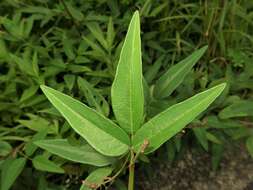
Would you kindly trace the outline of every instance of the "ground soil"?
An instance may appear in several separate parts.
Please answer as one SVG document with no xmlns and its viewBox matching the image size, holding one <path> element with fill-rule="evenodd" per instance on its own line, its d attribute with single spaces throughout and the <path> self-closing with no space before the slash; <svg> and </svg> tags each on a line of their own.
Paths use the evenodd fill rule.
<svg viewBox="0 0 253 190">
<path fill-rule="evenodd" d="M 209 154 L 205 154 L 191 151 L 188 151 L 182 158 L 172 165 L 163 161 L 163 162 L 156 161 L 151 164 L 151 169 L 152 175 L 148 175 L 143 171 L 141 169 L 137 170 L 136 179 L 136 189 L 139 190 L 253 190 L 253 159 L 249 155 L 243 146 L 236 148 L 230 148 L 226 150 L 223 158 L 220 165 L 219 169 L 217 171 L 213 171 L 211 165 L 211 158 Z"/>
</svg>

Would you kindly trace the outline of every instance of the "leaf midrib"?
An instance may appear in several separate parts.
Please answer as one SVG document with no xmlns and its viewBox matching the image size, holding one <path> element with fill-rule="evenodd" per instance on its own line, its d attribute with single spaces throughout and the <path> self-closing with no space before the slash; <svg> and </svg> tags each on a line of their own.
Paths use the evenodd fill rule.
<svg viewBox="0 0 253 190">
<path fill-rule="evenodd" d="M 193 110 L 197 107 L 202 104 L 204 104 L 204 102 L 208 99 L 209 99 L 210 96 L 214 96 L 212 95 L 217 93 L 216 92 L 215 90 L 211 95 L 206 97 L 203 101 L 199 101 L 201 102 L 194 105 L 196 106 L 194 106 L 187 111 L 182 113 L 180 116 L 173 120 L 173 121 L 170 125 L 170 127 L 176 122 L 182 118 L 187 114 Z M 163 131 L 167 129 L 167 127 L 164 128 L 160 130 L 159 131 L 154 137 L 150 136 L 152 137 L 145 137 L 151 141 L 157 137 L 155 136 L 160 136 L 160 135 Z M 152 119 L 148 122 L 153 126 L 154 126 Z M 165 111 L 161 113 L 162 115 L 166 114 L 166 111 Z M 140 142 L 135 146 L 139 146 L 142 142 Z M 178 103 L 177 105 L 184 103 L 185 102 L 180 102 L 182 103 Z M 171 110 L 173 107 L 172 105 Z M 142 126 L 145 127 L 145 126 L 146 125 Z M 203 93 L 205 93 L 204 91 Z M 159 116 L 161 116 L 160 114 Z"/>
<path fill-rule="evenodd" d="M 56 149 L 66 151 L 66 147 L 62 147 L 57 145 L 51 144 L 42 144 L 42 145 L 39 143 L 41 147 L 45 147 L 49 148 L 47 147 L 54 148 L 58 148 Z M 68 152 L 75 154 L 82 155 L 84 155 L 84 152 L 81 152 L 76 149 L 77 147 L 72 148 L 70 147 L 67 148 Z M 87 150 L 85 150 L 85 153 L 93 154 L 94 152 Z M 78 147 L 81 149 L 82 149 L 82 146 Z"/>
<path fill-rule="evenodd" d="M 123 145 L 128 146 L 128 145 L 123 142 L 119 139 L 113 136 L 105 131 L 102 130 L 95 124 L 93 122 L 83 118 L 78 112 L 76 112 L 68 106 L 56 96 L 52 93 L 48 91 L 48 93 L 52 95 L 58 103 L 62 104 L 63 106 L 75 115 L 80 119 L 83 124 L 84 121 L 84 124 L 87 120 L 87 122 L 92 124 L 93 126 L 97 126 L 96 127 L 100 132 L 109 136 L 112 138 L 116 139 L 119 143 Z M 94 146 L 93 143 L 89 142 L 92 146 Z M 78 129 L 74 128 L 75 129 L 78 131 L 79 131 Z M 70 119 L 65 118 L 68 120 Z"/>
<path fill-rule="evenodd" d="M 110 164 L 108 163 L 112 163 L 108 160 L 108 158 L 101 154 L 99 154 L 90 150 L 83 150 L 81 145 L 80 150 L 76 150 L 76 146 L 74 150 L 68 147 L 67 152 L 68 154 L 64 153 L 62 154 L 58 152 L 57 153 L 54 151 L 48 150 L 50 146 L 50 150 L 52 148 L 56 148 L 61 151 L 65 151 L 66 153 L 66 148 L 53 145 L 54 146 L 48 145 L 39 145 L 39 142 L 38 145 L 39 146 L 44 149 L 51 153 L 59 156 L 68 160 L 74 161 L 79 163 L 88 164 L 96 166 L 104 166 Z M 71 156 L 68 155 L 70 152 Z M 78 157 L 74 156 L 77 155 L 78 155 Z M 96 158 L 93 157 L 96 156 Z"/>
<path fill-rule="evenodd" d="M 133 35 L 132 45 L 131 52 L 131 59 L 129 73 L 129 78 L 130 82 L 129 93 L 130 96 L 129 97 L 130 104 L 129 108 L 130 116 L 130 124 L 131 134 L 135 133 L 134 132 L 133 125 L 133 115 L 132 117 L 133 112 L 132 111 L 133 107 L 132 102 L 132 75 L 131 75 L 133 70 L 134 60 L 134 56 L 133 56 L 135 48 L 134 47 L 136 46 L 134 46 L 136 39 L 135 40 L 136 36 L 137 35 Z M 133 34 L 135 34 L 136 28 L 136 19 L 133 26 Z"/>
</svg>

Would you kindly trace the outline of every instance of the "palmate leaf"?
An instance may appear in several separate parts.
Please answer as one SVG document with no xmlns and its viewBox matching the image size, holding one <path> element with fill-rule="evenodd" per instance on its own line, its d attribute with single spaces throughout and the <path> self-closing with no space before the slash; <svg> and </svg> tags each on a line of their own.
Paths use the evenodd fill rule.
<svg viewBox="0 0 253 190">
<path fill-rule="evenodd" d="M 142 128 L 137 131 L 133 139 L 133 146 L 135 151 L 138 152 L 144 141 L 145 140 L 149 141 L 149 145 L 145 152 L 148 153 L 152 152 L 161 146 L 165 142 L 175 135 L 175 134 L 179 132 L 189 123 L 202 112 L 218 97 L 225 87 L 225 84 L 221 84 L 214 87 L 196 95 L 182 102 L 177 104 L 170 107 L 166 110 L 156 116 L 143 125 Z"/>
<path fill-rule="evenodd" d="M 112 105 L 115 116 L 121 127 L 128 132 L 132 134 L 140 127 L 143 121 L 144 100 L 142 80 L 142 72 L 141 51 L 140 28 L 139 14 L 137 10 L 133 16 L 129 26 L 125 41 L 122 48 L 118 65 L 114 81 L 112 87 L 111 93 L 112 99 Z"/>
<path fill-rule="evenodd" d="M 64 117 L 69 123 L 74 130 L 85 139 L 95 149 L 102 154 L 109 156 L 119 156 L 127 152 L 130 142 L 128 135 L 119 127 L 110 120 L 106 118 L 102 115 L 78 101 L 58 91 L 43 85 L 42 84 L 41 88 L 44 93 L 50 101 L 58 110 Z"/>
<path fill-rule="evenodd" d="M 164 98 L 170 96 L 173 91 L 181 84 L 186 75 L 190 72 L 192 68 L 202 56 L 205 52 L 207 50 L 207 46 L 205 46 L 198 50 L 197 50 L 189 56 L 177 64 L 173 66 L 158 79 L 155 85 L 154 92 L 154 96 L 157 98 Z"/>
<path fill-rule="evenodd" d="M 65 139 L 55 139 L 51 140 L 40 140 L 35 142 L 36 145 L 44 149 L 53 154 L 55 154 L 59 156 L 68 160 L 80 163 L 92 165 L 97 166 L 105 166 L 111 164 L 114 160 L 115 159 L 104 156 L 97 152 L 91 147 L 87 144 L 82 146 L 74 146 L 68 143 L 69 142 Z"/>
</svg>

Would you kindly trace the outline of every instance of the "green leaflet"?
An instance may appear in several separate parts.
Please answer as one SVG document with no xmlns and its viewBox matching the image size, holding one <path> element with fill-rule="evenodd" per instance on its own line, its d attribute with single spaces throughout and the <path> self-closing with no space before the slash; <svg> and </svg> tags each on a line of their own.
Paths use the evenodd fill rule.
<svg viewBox="0 0 253 190">
<path fill-rule="evenodd" d="M 11 153 L 12 149 L 12 147 L 8 142 L 4 141 L 0 141 L 0 157 L 2 157 L 6 156 Z"/>
<path fill-rule="evenodd" d="M 221 120 L 217 118 L 219 117 L 212 115 L 210 115 L 204 119 L 206 119 L 207 126 L 213 128 L 221 129 L 238 128 L 243 127 L 243 126 L 240 122 L 233 120 L 225 119 L 227 120 Z"/>
<path fill-rule="evenodd" d="M 97 189 L 103 182 L 105 178 L 106 177 L 110 175 L 112 171 L 112 168 L 108 167 L 104 167 L 106 168 L 100 168 L 95 170 L 84 180 L 83 184 L 80 189 L 81 190 L 88 190 Z M 93 187 L 95 188 L 92 188 Z"/>
<path fill-rule="evenodd" d="M 8 53 L 5 42 L 3 39 L 0 39 L 0 59 L 5 59 L 8 55 Z"/>
<path fill-rule="evenodd" d="M 252 158 L 253 158 L 253 136 L 249 137 L 246 141 L 246 146 L 248 151 Z"/>
<path fill-rule="evenodd" d="M 104 97 L 98 92 L 93 87 L 89 82 L 84 79 L 80 77 L 78 77 L 77 81 L 79 89 L 82 94 L 84 94 L 85 97 L 89 106 L 94 108 L 97 111 L 102 114 L 106 116 L 110 115 L 109 114 L 110 109 L 108 104 Z"/>
<path fill-rule="evenodd" d="M 253 101 L 247 100 L 242 100 L 235 102 L 222 110 L 221 112 L 220 110 L 219 117 L 222 119 L 226 119 L 235 117 L 239 117 L 252 116 L 253 114 Z"/>
<path fill-rule="evenodd" d="M 38 147 L 35 145 L 34 144 L 35 141 L 41 140 L 45 138 L 47 134 L 47 130 L 43 130 L 34 135 L 30 141 L 26 143 L 24 147 L 24 152 L 25 150 L 26 155 L 30 157 L 36 150 Z"/>
<path fill-rule="evenodd" d="M 74 49 L 73 46 L 73 42 L 65 35 L 67 34 L 63 34 L 62 40 L 63 48 L 64 51 L 67 57 L 71 60 L 73 60 L 75 57 Z"/>
<path fill-rule="evenodd" d="M 67 74 L 65 75 L 64 76 L 64 81 L 69 90 L 72 90 L 75 84 L 76 76 L 75 75 Z"/>
<path fill-rule="evenodd" d="M 193 130 L 194 134 L 201 145 L 207 152 L 208 150 L 208 141 L 207 136 L 206 132 L 207 133 L 205 128 L 197 127 L 193 128 Z"/>
<path fill-rule="evenodd" d="M 106 38 L 107 36 L 106 40 L 108 45 L 109 50 L 111 51 L 111 49 L 112 49 L 115 36 L 115 34 L 113 22 L 112 17 L 110 17 L 109 20 L 107 28 L 107 33 Z"/>
<path fill-rule="evenodd" d="M 47 159 L 45 156 L 39 155 L 40 156 L 36 156 L 32 161 L 34 167 L 38 170 L 49 172 L 58 173 L 64 173 L 64 170 L 59 166 L 52 161 Z"/>
<path fill-rule="evenodd" d="M 129 26 L 125 41 L 122 48 L 120 57 L 114 81 L 112 87 L 111 91 L 112 101 L 112 105 L 115 116 L 121 127 L 128 132 L 132 134 L 140 127 L 143 121 L 144 100 L 142 80 L 142 71 L 141 52 L 141 48 L 139 14 L 137 10 L 133 16 Z"/>
<path fill-rule="evenodd" d="M 192 68 L 202 56 L 205 52 L 207 50 L 207 46 L 205 46 L 198 50 L 197 50 L 189 56 L 177 64 L 173 66 L 158 79 L 155 85 L 154 92 L 154 96 L 157 98 L 164 98 L 170 96 L 173 91 L 181 84 L 185 77 L 191 70 Z"/>
<path fill-rule="evenodd" d="M 222 144 L 222 141 L 217 137 L 213 134 L 209 132 L 206 132 L 206 138 L 210 141 L 217 144 Z"/>
<path fill-rule="evenodd" d="M 37 76 L 36 70 L 34 70 L 34 68 L 32 64 L 31 65 L 31 60 L 26 59 L 24 58 L 20 58 L 20 57 L 13 54 L 10 54 L 10 57 L 13 61 L 14 62 L 19 66 L 20 70 L 27 74 L 35 77 L 36 76 Z"/>
<path fill-rule="evenodd" d="M 69 142 L 65 139 L 55 139 L 51 140 L 40 140 L 35 142 L 36 145 L 44 149 L 53 154 L 55 154 L 63 158 L 76 162 L 97 166 L 105 166 L 111 164 L 114 159 L 106 157 L 100 154 L 87 144 L 88 145 L 78 146 L 74 146 L 68 143 Z"/>
<path fill-rule="evenodd" d="M 90 39 L 87 37 L 84 36 L 82 37 L 86 44 L 87 44 L 93 48 L 91 49 L 94 49 L 96 53 L 96 56 L 94 56 L 98 59 L 99 57 L 103 57 L 101 58 L 105 59 L 107 58 L 106 54 L 104 50 L 101 46 L 94 42 Z"/>
<path fill-rule="evenodd" d="M 40 86 L 34 85 L 31 86 L 25 90 L 24 91 L 22 94 L 21 98 L 20 98 L 19 102 L 22 102 L 34 96 L 36 93 L 39 87 Z"/>
<path fill-rule="evenodd" d="M 170 163 L 172 163 L 174 161 L 176 154 L 176 148 L 173 141 L 168 141 L 166 144 L 167 153 L 167 157 Z"/>
<path fill-rule="evenodd" d="M 103 47 L 103 48 L 107 50 L 108 48 L 108 44 L 105 38 L 104 37 L 103 33 L 100 27 L 97 22 L 90 22 L 86 24 L 86 25 L 92 34 L 96 39 Z"/>
<path fill-rule="evenodd" d="M 220 144 L 213 143 L 211 148 L 212 158 L 211 160 L 212 164 L 212 168 L 213 170 L 217 170 L 218 167 L 223 155 L 224 149 L 224 145 Z"/>
<path fill-rule="evenodd" d="M 18 122 L 24 126 L 29 128 L 30 129 L 38 132 L 47 130 L 47 133 L 53 134 L 57 134 L 58 132 L 58 126 L 54 125 L 56 124 L 51 123 L 47 120 L 37 115 L 29 114 L 26 115 L 31 119 L 22 120 L 18 120 Z"/>
<path fill-rule="evenodd" d="M 145 139 L 149 141 L 149 145 L 146 150 L 146 154 L 152 152 L 161 146 L 165 142 L 179 132 L 189 123 L 203 111 L 218 97 L 225 87 L 225 84 L 223 83 L 196 95 L 182 102 L 177 104 L 170 107 L 166 110 L 156 116 L 143 125 L 142 128 L 137 131 L 133 139 L 133 147 L 136 152 L 138 152 Z"/>
<path fill-rule="evenodd" d="M 147 82 L 148 83 L 150 84 L 155 78 L 158 72 L 162 65 L 165 58 L 165 55 L 160 56 L 156 61 L 155 61 L 151 67 L 149 67 L 147 71 L 144 75 L 145 78 Z"/>
<path fill-rule="evenodd" d="M 65 3 L 69 12 L 74 19 L 80 22 L 84 19 L 84 16 L 81 11 L 77 8 L 72 6 L 71 3 L 70 3 L 67 1 L 65 1 Z"/>
<path fill-rule="evenodd" d="M 129 138 L 125 132 L 114 123 L 97 112 L 71 97 L 64 94 L 51 88 L 42 85 L 41 88 L 44 93 L 50 101 L 66 119 L 74 130 L 85 139 L 86 139 L 89 144 L 99 152 L 105 155 L 110 156 L 119 156 L 125 153 L 128 149 L 129 142 Z"/>
<path fill-rule="evenodd" d="M 22 171 L 25 165 L 26 161 L 26 159 L 24 158 L 18 158 L 16 159 L 10 159 L 5 161 L 2 168 L 1 177 L 1 181 L 0 186 L 1 184 L 1 190 L 6 190 L 10 189 L 10 188 L 15 181 L 16 179 Z"/>
</svg>

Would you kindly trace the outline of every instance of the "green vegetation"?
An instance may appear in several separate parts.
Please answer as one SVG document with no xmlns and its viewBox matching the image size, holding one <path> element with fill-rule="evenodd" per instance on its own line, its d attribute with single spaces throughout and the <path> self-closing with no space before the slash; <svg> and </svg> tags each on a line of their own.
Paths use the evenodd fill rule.
<svg viewBox="0 0 253 190">
<path fill-rule="evenodd" d="M 146 155 L 156 150 L 166 155 L 171 163 L 188 148 L 193 147 L 201 151 L 211 152 L 213 168 L 217 169 L 224 147 L 242 141 L 253 157 L 253 99 L 252 95 L 253 81 L 252 53 L 253 3 L 248 1 L 164 1 L 141 0 L 137 1 L 126 0 L 118 2 L 114 0 L 104 1 L 91 0 L 84 3 L 75 0 L 69 1 L 9 1 L 5 0 L 0 2 L 0 148 L 1 190 L 14 189 L 78 189 L 81 185 L 81 181 L 86 178 L 81 189 L 97 188 L 101 184 L 110 186 L 113 180 L 117 189 L 125 189 L 120 177 L 128 174 L 128 162 L 133 166 L 138 159 L 139 164 L 150 161 Z M 125 36 L 132 14 L 139 9 L 141 27 L 139 31 L 139 16 L 135 15 L 124 42 Z M 133 189 L 133 167 L 129 168 L 129 189 Z M 208 106 L 224 88 L 223 82 L 227 84 L 225 89 L 215 102 Z M 160 130 L 154 130 L 154 123 Z M 47 98 L 51 101 L 57 110 L 51 105 Z M 72 180 L 71 176 L 78 177 Z M 180 133 L 187 123 L 186 128 Z"/>
</svg>

